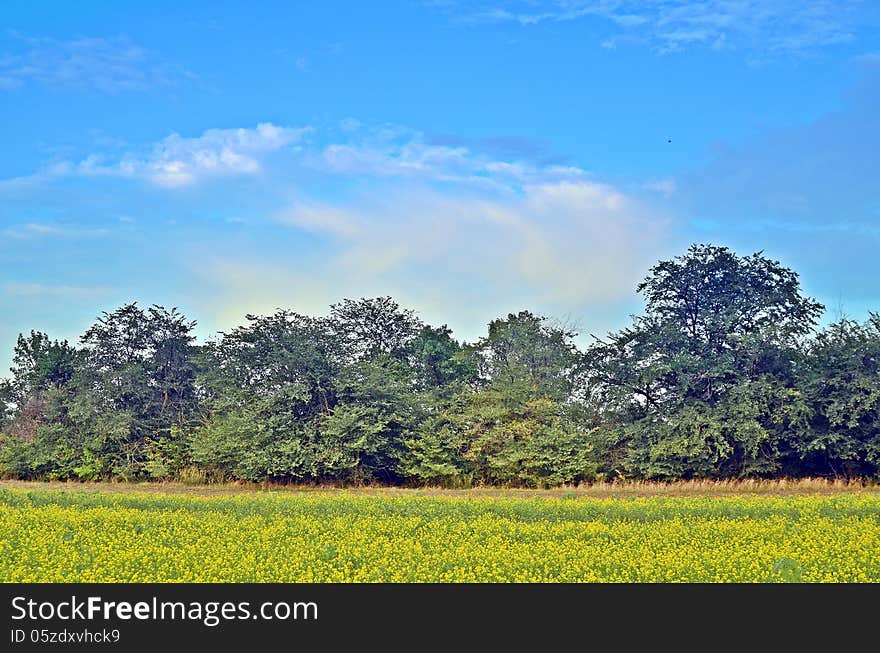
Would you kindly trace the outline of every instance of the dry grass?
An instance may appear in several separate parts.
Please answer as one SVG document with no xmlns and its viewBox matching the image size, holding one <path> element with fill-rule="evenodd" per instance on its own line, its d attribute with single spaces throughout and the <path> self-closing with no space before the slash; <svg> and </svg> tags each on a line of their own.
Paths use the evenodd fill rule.
<svg viewBox="0 0 880 653">
<path fill-rule="evenodd" d="M 653 482 L 598 483 L 573 487 L 564 487 L 545 490 L 512 488 L 481 487 L 468 489 L 450 489 L 435 487 L 407 488 L 385 487 L 346 487 L 235 483 L 196 485 L 177 482 L 150 482 L 136 483 L 114 482 L 88 483 L 74 482 L 0 481 L 0 489 L 14 489 L 86 491 L 118 493 L 135 492 L 213 496 L 267 492 L 304 493 L 319 491 L 381 496 L 518 497 L 564 497 L 568 498 L 587 497 L 602 498 L 720 496 L 765 495 L 769 496 L 820 495 L 867 492 L 880 494 L 880 486 L 876 482 L 863 480 L 793 479 L 763 480 L 748 479 L 739 481 L 692 480 L 666 483 Z"/>
</svg>

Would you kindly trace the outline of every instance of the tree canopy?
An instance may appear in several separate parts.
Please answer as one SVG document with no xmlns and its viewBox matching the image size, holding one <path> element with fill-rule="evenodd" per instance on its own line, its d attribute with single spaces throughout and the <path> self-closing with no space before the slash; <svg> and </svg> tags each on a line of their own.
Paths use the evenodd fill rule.
<svg viewBox="0 0 880 653">
<path fill-rule="evenodd" d="M 0 475 L 18 478 L 76 479 L 121 478 L 404 484 L 549 486 L 623 478 L 658 479 L 800 476 L 877 476 L 880 471 L 880 316 L 873 313 L 864 324 L 845 317 L 817 331 L 823 307 L 801 291 L 798 274 L 759 252 L 743 257 L 724 247 L 694 244 L 683 255 L 657 263 L 638 286 L 645 308 L 627 327 L 578 347 L 575 331 L 525 309 L 490 321 L 486 335 L 470 343 L 458 341 L 447 325 L 431 326 L 389 297 L 342 299 L 323 318 L 281 309 L 269 316 L 247 315 L 245 324 L 197 345 L 193 322 L 177 309 L 131 303 L 98 317 L 74 346 L 37 331 L 18 337 L 10 377 L 0 384 Z"/>
</svg>

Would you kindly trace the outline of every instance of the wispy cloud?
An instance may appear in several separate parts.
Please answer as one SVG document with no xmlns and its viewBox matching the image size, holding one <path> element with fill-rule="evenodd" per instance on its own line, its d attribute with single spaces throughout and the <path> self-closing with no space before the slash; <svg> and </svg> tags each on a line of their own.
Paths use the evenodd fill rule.
<svg viewBox="0 0 880 653">
<path fill-rule="evenodd" d="M 4 293 L 8 295 L 28 297 L 36 296 L 51 297 L 83 297 L 99 295 L 107 291 L 103 288 L 95 288 L 66 285 L 50 285 L 35 283 L 2 283 L 0 287 Z"/>
<path fill-rule="evenodd" d="M 316 241 L 315 250 L 293 257 L 280 253 L 206 253 L 188 259 L 191 271 L 209 291 L 203 293 L 198 310 L 224 329 L 237 324 L 242 313 L 267 313 L 282 305 L 306 312 L 323 312 L 329 303 L 343 297 L 390 295 L 418 311 L 424 319 L 439 323 L 452 317 L 459 337 L 472 338 L 483 332 L 487 321 L 518 306 L 553 314 L 575 313 L 598 325 L 592 310 L 629 301 L 633 288 L 653 260 L 667 252 L 671 224 L 661 215 L 613 187 L 589 181 L 548 183 L 527 187 L 522 194 L 481 194 L 467 188 L 449 192 L 400 179 L 380 179 L 351 201 L 298 202 L 276 213 L 275 220 L 294 235 L 296 230 L 309 232 Z"/>
<path fill-rule="evenodd" d="M 551 152 L 549 144 L 544 141 L 512 135 L 502 135 L 479 137 L 471 137 L 450 133 L 427 133 L 424 138 L 426 144 L 453 147 L 466 147 L 472 151 L 485 153 L 492 156 L 504 158 L 514 158 L 547 164 L 557 164 L 565 162 L 567 158 Z"/>
<path fill-rule="evenodd" d="M 647 264 L 663 252 L 671 227 L 666 217 L 629 192 L 598 179 L 582 168 L 542 162 L 525 143 L 496 148 L 477 139 L 427 137 L 418 131 L 394 125 L 368 126 L 349 122 L 346 130 L 315 129 L 304 139 L 307 129 L 264 124 L 255 128 L 211 130 L 191 139 L 173 135 L 138 155 L 130 153 L 114 160 L 89 159 L 57 169 L 55 175 L 74 175 L 113 182 L 121 177 L 139 178 L 164 187 L 185 186 L 235 175 L 262 175 L 260 196 L 241 196 L 233 183 L 215 187 L 232 214 L 216 216 L 214 224 L 224 226 L 218 238 L 237 238 L 221 256 L 214 250 L 185 255 L 192 274 L 213 288 L 214 306 L 202 306 L 206 312 L 227 315 L 266 310 L 295 301 L 329 301 L 342 296 L 391 293 L 419 307 L 442 306 L 481 322 L 488 307 L 532 306 L 552 312 L 580 310 L 591 302 L 608 303 L 627 299 Z M 162 196 L 163 207 L 180 207 L 179 224 L 195 213 L 215 213 L 217 208 L 204 205 L 195 210 L 175 192 L 160 194 L 149 190 L 151 196 Z M 257 254 L 247 250 L 247 243 L 269 237 L 271 244 Z M 249 217 L 232 228 L 224 225 L 243 214 Z M 200 203 L 212 202 L 210 193 L 200 195 Z"/>
<path fill-rule="evenodd" d="M 5 229 L 1 232 L 4 237 L 15 239 L 29 239 L 50 237 L 61 238 L 91 238 L 107 236 L 111 233 L 109 229 L 101 227 L 97 228 L 55 224 L 56 223 L 28 223 Z"/>
<path fill-rule="evenodd" d="M 671 178 L 664 178 L 649 181 L 643 184 L 644 189 L 661 195 L 665 197 L 670 197 L 677 191 L 677 185 L 675 180 Z"/>
<path fill-rule="evenodd" d="M 128 91 L 141 91 L 175 83 L 193 75 L 164 61 L 156 55 L 124 36 L 108 37 L 81 37 L 69 40 L 27 36 L 13 32 L 7 32 L 11 39 L 7 48 L 0 53 L 0 89 L 16 89 L 32 82 L 52 86 L 87 88 L 109 93 Z"/>
<path fill-rule="evenodd" d="M 467 22 L 511 22 L 526 26 L 583 19 L 591 17 L 605 20 L 614 28 L 613 34 L 602 42 L 606 48 L 633 42 L 645 43 L 659 52 L 673 52 L 692 47 L 746 50 L 751 57 L 802 54 L 824 47 L 854 41 L 857 37 L 865 3 L 859 0 L 700 0 L 521 0 L 497 5 L 486 2 L 445 2 L 440 9 Z"/>
<path fill-rule="evenodd" d="M 262 123 L 253 128 L 225 129 L 211 129 L 196 137 L 186 138 L 176 134 L 172 134 L 156 144 L 145 154 L 129 153 L 113 160 L 96 154 L 76 163 L 62 163 L 54 165 L 52 172 L 57 175 L 102 176 L 116 176 L 143 179 L 159 186 L 170 187 L 187 186 L 207 178 L 224 176 L 251 175 L 261 172 L 261 161 L 264 156 L 298 142 L 309 129 L 280 127 L 269 123 Z"/>
<path fill-rule="evenodd" d="M 823 223 L 814 223 L 790 220 L 768 219 L 751 219 L 737 222 L 733 227 L 736 231 L 747 232 L 785 232 L 811 235 L 834 234 L 849 234 L 873 237 L 880 236 L 880 225 L 871 223 L 846 221 Z M 706 219 L 693 219 L 690 224 L 701 231 L 710 232 L 717 232 L 726 226 L 731 227 L 716 220 Z"/>
<path fill-rule="evenodd" d="M 337 236 L 347 239 L 354 239 L 360 237 L 367 225 L 361 217 L 347 209 L 321 204 L 298 202 L 276 213 L 275 220 L 280 223 L 313 232 Z"/>
<path fill-rule="evenodd" d="M 504 190 L 530 183 L 583 179 L 588 175 L 585 171 L 574 166 L 559 164 L 562 158 L 554 156 L 542 148 L 542 156 L 535 156 L 539 146 L 530 141 L 509 139 L 503 137 L 480 139 L 451 136 L 426 135 L 394 124 L 372 128 L 360 127 L 343 142 L 331 143 L 316 152 L 309 152 L 305 160 L 309 166 L 339 175 L 362 175 L 418 179 L 435 182 L 462 183 Z"/>
<path fill-rule="evenodd" d="M 284 151 L 287 155 L 285 164 L 339 177 L 383 177 L 443 183 L 464 183 L 472 186 L 505 190 L 531 183 L 585 179 L 587 172 L 575 166 L 560 164 L 564 157 L 554 156 L 545 146 L 502 136 L 483 139 L 429 135 L 397 125 L 367 127 L 349 118 L 335 135 L 331 130 L 321 132 L 309 126 L 293 127 L 262 123 L 253 128 L 211 129 L 194 138 L 172 134 L 140 152 L 96 153 L 78 161 L 56 161 L 31 177 L 0 181 L 0 186 L 44 182 L 55 177 L 120 177 L 145 180 L 155 185 L 168 188 L 184 187 L 217 177 L 256 175 L 263 172 L 266 161 L 273 153 Z"/>
<path fill-rule="evenodd" d="M 856 63 L 871 66 L 880 66 L 880 51 L 872 51 L 863 53 L 854 57 L 853 60 Z"/>
<path fill-rule="evenodd" d="M 666 220 L 648 207 L 612 186 L 586 180 L 548 182 L 524 186 L 522 193 L 505 196 L 442 192 L 417 185 L 398 190 L 391 199 L 379 187 L 348 205 L 329 203 L 290 206 L 275 217 L 279 222 L 334 239 L 336 252 L 317 273 L 330 278 L 358 276 L 360 281 L 408 286 L 411 292 L 431 292 L 438 279 L 450 285 L 470 284 L 477 279 L 482 287 L 505 297 L 530 296 L 567 305 L 578 305 L 592 301 L 609 301 L 629 292 L 641 272 L 640 262 L 649 259 L 664 240 L 669 225 Z"/>
</svg>

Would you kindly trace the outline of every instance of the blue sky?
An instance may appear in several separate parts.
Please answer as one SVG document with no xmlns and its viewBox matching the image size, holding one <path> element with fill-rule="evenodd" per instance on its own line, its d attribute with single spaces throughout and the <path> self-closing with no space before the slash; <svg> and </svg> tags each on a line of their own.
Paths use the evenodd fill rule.
<svg viewBox="0 0 880 653">
<path fill-rule="evenodd" d="M 718 0 L 619 0 L 260 3 L 229 2 L 69 3 L 5 0 L 0 14 L 0 361 L 5 369 L 16 334 L 33 328 L 74 340 L 100 312 L 130 300 L 179 306 L 199 322 L 202 337 L 280 306 L 317 314 L 342 297 L 393 295 L 433 323 L 448 322 L 460 337 L 474 339 L 499 314 L 526 308 L 567 319 L 586 334 L 621 328 L 640 305 L 633 288 L 657 259 L 681 253 L 690 242 L 715 242 L 745 253 L 761 250 L 798 270 L 807 291 L 837 311 L 860 317 L 880 307 L 880 161 L 880 4 L 869 2 Z"/>
</svg>

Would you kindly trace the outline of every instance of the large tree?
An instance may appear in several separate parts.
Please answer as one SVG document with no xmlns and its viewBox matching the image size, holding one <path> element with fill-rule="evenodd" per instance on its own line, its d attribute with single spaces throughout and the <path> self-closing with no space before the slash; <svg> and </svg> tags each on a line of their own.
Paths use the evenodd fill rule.
<svg viewBox="0 0 880 653">
<path fill-rule="evenodd" d="M 694 245 L 682 256 L 657 264 L 637 289 L 646 297 L 645 315 L 635 318 L 633 326 L 597 342 L 587 353 L 584 367 L 592 400 L 604 410 L 605 423 L 602 446 L 619 461 L 616 472 L 656 477 L 705 476 L 736 476 L 775 472 L 790 432 L 804 427 L 806 407 L 796 387 L 800 345 L 813 328 L 824 307 L 802 294 L 796 273 L 759 253 L 741 258 L 723 246 Z M 620 448 L 628 451 L 620 461 Z"/>
<path fill-rule="evenodd" d="M 72 399 L 79 413 L 99 411 L 102 424 L 93 426 L 105 438 L 104 457 L 116 474 L 127 478 L 148 474 L 159 476 L 170 474 L 185 461 L 180 437 L 197 413 L 197 398 L 195 390 L 194 339 L 195 322 L 189 320 L 175 308 L 169 310 L 157 305 L 144 310 L 134 302 L 110 312 L 103 313 L 81 338 L 85 360 L 77 382 L 79 391 Z"/>
<path fill-rule="evenodd" d="M 205 417 L 191 438 L 190 450 L 195 462 L 216 475 L 252 480 L 272 478 L 312 479 L 316 477 L 316 431 L 318 418 L 330 413 L 337 404 L 336 378 L 343 363 L 343 349 L 329 321 L 283 310 L 269 316 L 247 315 L 248 324 L 223 334 L 221 339 L 206 346 L 201 357 L 199 383 L 205 395 Z"/>
</svg>

